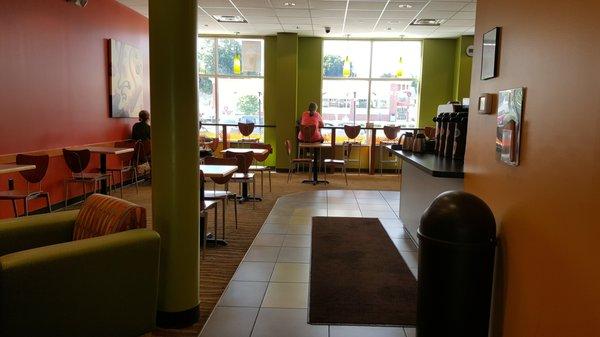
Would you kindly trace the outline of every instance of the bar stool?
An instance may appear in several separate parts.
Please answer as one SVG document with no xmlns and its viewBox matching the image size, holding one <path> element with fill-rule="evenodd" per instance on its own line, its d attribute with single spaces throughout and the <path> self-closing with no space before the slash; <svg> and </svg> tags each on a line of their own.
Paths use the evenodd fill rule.
<svg viewBox="0 0 600 337">
<path fill-rule="evenodd" d="M 396 140 L 399 130 L 400 132 L 400 127 L 396 126 L 384 126 L 383 129 L 386 139 L 379 142 L 379 161 L 380 175 L 382 175 L 383 163 L 395 163 L 396 167 L 399 173 L 399 169 L 397 157 L 392 155 L 391 152 L 387 151 L 388 159 L 384 161 L 384 146 L 396 144 L 395 138 Z"/>
<path fill-rule="evenodd" d="M 8 200 L 12 201 L 13 209 L 16 218 L 18 214 L 16 203 L 17 200 L 23 200 L 24 206 L 24 214 L 29 216 L 29 201 L 39 198 L 45 198 L 50 213 L 52 211 L 51 208 L 49 193 L 42 190 L 42 186 L 41 182 L 46 174 L 49 163 L 49 155 L 32 155 L 18 154 L 16 157 L 16 165 L 33 165 L 37 166 L 34 170 L 20 171 L 21 176 L 25 179 L 27 183 L 26 190 L 18 190 L 0 191 L 0 200 Z M 39 184 L 39 190 L 30 191 L 30 184 Z"/>
<path fill-rule="evenodd" d="M 354 146 L 358 147 L 358 151 L 355 151 L 359 154 L 356 159 L 347 158 L 348 163 L 354 162 L 358 162 L 358 173 L 360 176 L 361 164 L 361 157 L 360 150 L 361 142 L 356 139 L 360 133 L 361 129 L 361 125 L 353 125 L 355 126 L 348 125 L 344 125 L 344 131 L 349 140 L 344 142 L 344 144 L 351 144 Z M 345 146 L 344 149 L 345 152 Z"/>
<path fill-rule="evenodd" d="M 253 132 L 255 127 L 255 123 L 244 123 L 238 122 L 238 128 L 243 137 L 239 140 L 238 139 L 238 143 L 244 144 L 251 143 L 256 143 L 261 139 L 257 138 L 250 138 L 250 136 Z"/>
</svg>

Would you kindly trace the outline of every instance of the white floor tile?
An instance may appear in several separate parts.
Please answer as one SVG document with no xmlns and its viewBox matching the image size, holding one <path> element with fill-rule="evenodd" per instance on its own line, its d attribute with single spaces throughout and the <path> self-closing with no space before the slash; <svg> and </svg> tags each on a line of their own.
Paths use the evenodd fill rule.
<svg viewBox="0 0 600 337">
<path fill-rule="evenodd" d="M 245 337 L 250 336 L 259 308 L 253 308 L 221 307 L 216 307 L 202 330 L 200 337 Z"/>
<path fill-rule="evenodd" d="M 261 308 L 251 337 L 328 337 L 328 326 L 318 325 L 309 325 L 307 322 L 307 309 L 279 309 Z"/>
<path fill-rule="evenodd" d="M 256 262 L 276 262 L 279 254 L 280 247 L 258 246 L 251 246 L 248 251 L 243 261 Z"/>
<path fill-rule="evenodd" d="M 310 254 L 311 256 L 310 248 L 304 247 L 282 247 L 279 253 L 277 262 L 288 262 L 309 263 L 310 261 Z"/>
<path fill-rule="evenodd" d="M 307 308 L 308 302 L 308 291 L 309 287 L 308 283 L 284 283 L 270 282 L 262 303 L 262 307 L 279 308 Z"/>
<path fill-rule="evenodd" d="M 218 306 L 237 307 L 254 307 L 259 308 L 262 302 L 267 286 L 267 282 L 250 282 L 232 281 L 227 288 L 220 300 Z"/>
<path fill-rule="evenodd" d="M 310 247 L 311 245 L 311 236 L 309 235 L 286 235 L 283 243 L 283 247 Z"/>
<path fill-rule="evenodd" d="M 256 237 L 253 243 L 253 245 L 258 246 L 273 246 L 277 247 L 281 246 L 285 237 L 285 235 L 276 234 L 264 233 L 259 233 Z"/>
<path fill-rule="evenodd" d="M 275 263 L 259 262 L 242 262 L 236 271 L 233 277 L 233 280 L 238 281 L 267 281 L 269 280 L 274 267 Z"/>
<path fill-rule="evenodd" d="M 330 337 L 406 337 L 405 334 L 404 329 L 400 327 L 380 327 L 346 326 L 330 326 Z"/>
<path fill-rule="evenodd" d="M 305 283 L 309 282 L 310 265 L 306 263 L 276 263 L 274 270 L 270 279 L 270 282 L 303 282 Z"/>
</svg>

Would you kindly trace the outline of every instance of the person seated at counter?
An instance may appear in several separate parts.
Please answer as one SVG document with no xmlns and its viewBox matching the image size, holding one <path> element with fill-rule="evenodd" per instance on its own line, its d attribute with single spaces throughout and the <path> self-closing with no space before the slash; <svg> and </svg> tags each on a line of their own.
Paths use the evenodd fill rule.
<svg viewBox="0 0 600 337">
<path fill-rule="evenodd" d="M 139 122 L 135 123 L 132 128 L 132 134 L 131 139 L 138 141 L 145 141 L 151 139 L 151 128 L 149 124 L 150 117 L 150 113 L 145 110 L 139 111 Z"/>
<path fill-rule="evenodd" d="M 303 112 L 300 121 L 300 125 L 305 126 L 315 125 L 315 131 L 311 138 L 311 142 L 323 142 L 324 140 L 319 129 L 325 126 L 324 125 L 320 114 L 317 110 L 318 107 L 316 103 L 312 102 L 308 105 L 308 110 Z M 301 129 L 298 135 L 298 140 L 303 141 L 304 139 Z"/>
</svg>

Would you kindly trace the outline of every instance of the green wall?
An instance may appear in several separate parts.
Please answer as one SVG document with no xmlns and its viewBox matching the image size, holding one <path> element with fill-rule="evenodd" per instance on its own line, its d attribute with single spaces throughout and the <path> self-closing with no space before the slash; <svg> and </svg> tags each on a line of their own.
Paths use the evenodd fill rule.
<svg viewBox="0 0 600 337">
<path fill-rule="evenodd" d="M 275 75 L 275 100 L 274 120 L 276 127 L 276 133 L 278 145 L 276 152 L 276 168 L 284 168 L 288 166 L 289 160 L 284 146 L 282 146 L 286 139 L 293 140 L 295 136 L 295 120 L 297 104 L 298 72 L 298 36 L 294 33 L 278 33 L 276 40 L 276 68 L 277 72 Z"/>
<path fill-rule="evenodd" d="M 307 110 L 309 102 L 316 102 L 321 108 L 322 82 L 322 56 L 323 38 L 301 37 L 299 40 L 298 57 L 299 55 L 298 66 L 298 92 L 297 101 L 296 118 L 300 117 L 301 113 Z"/>
<path fill-rule="evenodd" d="M 439 104 L 445 103 L 453 98 L 454 78 L 456 39 L 425 39 L 423 44 L 422 82 L 421 89 L 419 127 L 434 125 L 432 119 L 437 113 L 437 108 Z"/>
<path fill-rule="evenodd" d="M 472 64 L 472 58 L 465 53 L 468 46 L 473 45 L 474 41 L 474 36 L 462 36 L 456 39 L 455 48 L 455 58 L 454 77 L 453 100 L 460 101 L 464 98 L 470 97 L 471 72 Z"/>
<path fill-rule="evenodd" d="M 264 100 L 265 118 L 265 124 L 270 125 L 276 125 L 277 97 L 278 96 L 277 89 L 277 38 L 274 36 L 267 36 L 265 39 L 265 64 L 264 87 L 265 96 Z M 272 145 L 273 149 L 273 155 L 269 156 L 266 165 L 271 166 L 276 166 L 277 149 L 284 145 L 277 142 L 276 128 L 265 128 L 265 142 Z"/>
</svg>

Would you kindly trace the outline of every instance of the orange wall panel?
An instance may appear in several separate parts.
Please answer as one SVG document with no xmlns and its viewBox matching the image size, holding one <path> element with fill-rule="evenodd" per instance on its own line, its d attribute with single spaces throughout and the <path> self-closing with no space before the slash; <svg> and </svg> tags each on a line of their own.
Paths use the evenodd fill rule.
<svg viewBox="0 0 600 337">
<path fill-rule="evenodd" d="M 479 115 L 471 108 L 466 159 L 465 190 L 483 198 L 493 208 L 499 227 L 499 258 L 496 275 L 493 336 L 516 337 L 580 337 L 600 336 L 600 254 L 597 247 L 600 236 L 600 131 L 600 24 L 597 19 L 600 3 L 595 0 L 560 1 L 510 0 L 479 0 L 477 4 L 477 18 L 471 94 L 471 101 L 476 102 L 480 93 L 496 93 L 500 90 L 523 86 L 527 88 L 524 106 L 520 164 L 517 168 L 506 165 L 496 159 L 495 144 L 496 115 Z M 482 34 L 496 26 L 502 27 L 498 78 L 480 81 Z"/>
<path fill-rule="evenodd" d="M 90 1 L 87 7 L 81 8 L 72 5 L 63 0 L 42 0 L 10 1 L 0 0 L 0 155 L 66 147 L 75 145 L 106 142 L 129 138 L 130 129 L 135 119 L 110 119 L 109 103 L 109 70 L 108 39 L 114 38 L 140 48 L 145 57 L 144 67 L 146 87 L 144 94 L 145 106 L 149 108 L 148 24 L 146 18 L 113 0 Z M 61 157 L 51 159 L 48 175 L 44 181 L 45 188 L 51 190 L 53 203 L 61 201 L 63 196 L 62 181 L 68 174 Z M 11 202 L 0 202 L 0 217 L 12 216 Z M 8 175 L 0 176 L 0 189 L 5 189 Z M 18 174 L 14 176 L 18 188 L 24 182 Z M 95 158 L 95 168 L 98 162 Z"/>
</svg>

